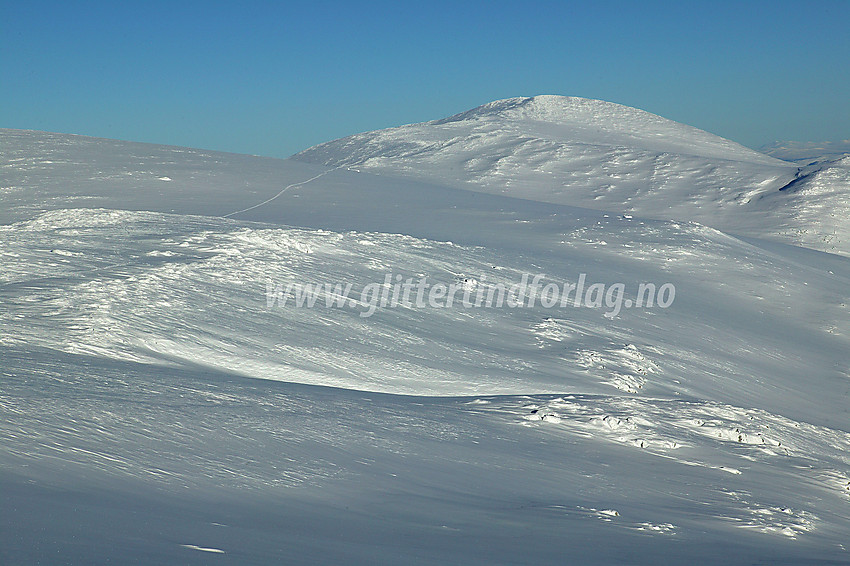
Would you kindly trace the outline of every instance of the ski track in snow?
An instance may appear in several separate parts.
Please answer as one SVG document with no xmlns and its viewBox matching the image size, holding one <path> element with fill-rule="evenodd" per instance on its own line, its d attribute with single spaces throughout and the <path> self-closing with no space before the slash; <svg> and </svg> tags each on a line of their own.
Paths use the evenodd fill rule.
<svg viewBox="0 0 850 566">
<path fill-rule="evenodd" d="M 229 218 L 242 213 L 257 209 L 273 201 L 285 193 L 291 188 L 305 185 L 326 175 L 342 167 L 343 166 L 338 166 L 318 174 L 306 180 L 289 184 L 282 189 L 277 193 L 271 197 L 261 202 L 250 207 L 226 214 L 221 217 L 225 218 Z"/>
</svg>

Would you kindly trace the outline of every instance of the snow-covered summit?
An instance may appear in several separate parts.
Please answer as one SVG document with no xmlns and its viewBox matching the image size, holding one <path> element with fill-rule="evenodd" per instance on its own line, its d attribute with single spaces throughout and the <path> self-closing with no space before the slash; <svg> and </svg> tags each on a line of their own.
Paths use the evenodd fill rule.
<svg viewBox="0 0 850 566">
<path fill-rule="evenodd" d="M 603 101 L 561 96 L 536 96 L 495 101 L 443 119 L 358 134 L 318 145 L 293 156 L 293 160 L 333 167 L 345 167 L 385 175 L 406 177 L 456 188 L 661 219 L 694 221 L 737 234 L 774 239 L 830 252 L 850 253 L 850 228 L 838 219 L 850 216 L 846 195 L 850 174 L 838 169 L 837 189 L 824 198 L 824 190 L 816 190 L 817 200 L 807 186 L 815 177 L 802 178 L 798 166 L 755 151 L 718 136 L 635 108 Z M 795 191 L 785 190 L 793 182 Z"/>
<path fill-rule="evenodd" d="M 696 128 L 669 120 L 639 109 L 599 100 L 553 95 L 539 95 L 532 97 L 519 97 L 494 101 L 446 118 L 359 134 L 324 143 L 299 153 L 296 158 L 306 161 L 321 161 L 328 165 L 363 163 L 364 159 L 387 157 L 387 150 L 406 148 L 412 150 L 402 155 L 412 157 L 423 149 L 429 152 L 454 148 L 462 135 L 486 146 L 488 139 L 503 139 L 506 134 L 516 134 L 515 143 L 520 144 L 537 139 L 560 144 L 594 144 L 602 146 L 619 146 L 773 165 L 781 164 L 778 160 Z M 434 147 L 433 142 L 442 137 L 439 132 L 454 134 L 444 142 L 453 142 Z M 367 146 L 356 152 L 350 151 L 362 145 Z"/>
<path fill-rule="evenodd" d="M 555 95 L 539 95 L 531 97 L 518 97 L 494 101 L 444 119 L 432 121 L 430 125 L 440 125 L 466 121 L 483 120 L 509 122 L 540 122 L 559 127 L 550 134 L 561 134 L 562 141 L 613 143 L 618 141 L 635 145 L 710 157 L 775 164 L 775 160 L 734 142 L 687 125 L 635 108 L 601 100 Z"/>
<path fill-rule="evenodd" d="M 455 187 L 509 195 L 539 201 L 683 219 L 694 219 L 694 208 L 715 207 L 718 202 L 745 202 L 754 195 L 779 189 L 793 179 L 796 167 L 706 132 L 638 109 L 607 102 L 573 97 L 537 96 L 495 101 L 447 118 L 358 134 L 314 146 L 292 157 L 296 160 L 336 167 L 350 167 L 382 174 L 410 176 Z"/>
</svg>

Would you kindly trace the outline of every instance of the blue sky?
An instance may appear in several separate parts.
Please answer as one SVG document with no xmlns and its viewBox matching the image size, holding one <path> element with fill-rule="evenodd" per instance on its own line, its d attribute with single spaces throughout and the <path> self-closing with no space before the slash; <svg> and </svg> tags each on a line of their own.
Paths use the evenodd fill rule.
<svg viewBox="0 0 850 566">
<path fill-rule="evenodd" d="M 53 2 L 0 0 L 0 127 L 46 130 L 284 157 L 314 144 L 358 132 L 443 117 L 496 99 L 537 94 L 560 94 L 602 99 L 638 107 L 755 147 L 773 140 L 821 141 L 850 139 L 850 2 L 596 2 L 592 3 L 318 2 Z"/>
</svg>

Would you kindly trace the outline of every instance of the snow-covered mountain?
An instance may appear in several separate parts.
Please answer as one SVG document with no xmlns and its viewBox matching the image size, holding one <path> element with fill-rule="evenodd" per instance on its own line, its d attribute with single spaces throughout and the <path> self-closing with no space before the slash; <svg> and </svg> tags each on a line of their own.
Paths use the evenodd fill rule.
<svg viewBox="0 0 850 566">
<path fill-rule="evenodd" d="M 816 190 L 843 199 L 841 164 L 812 170 L 791 166 L 698 130 L 623 106 L 558 96 L 495 102 L 452 118 L 339 140 L 281 160 L 38 132 L 0 130 L 0 506 L 0 563 L 350 564 L 707 563 L 850 563 L 846 540 L 850 527 L 850 312 L 850 259 L 784 243 L 776 230 L 784 214 L 823 227 L 829 214 L 804 197 Z M 425 279 L 470 292 L 518 285 L 524 276 L 539 277 L 538 291 L 523 290 L 523 306 L 399 305 L 369 310 L 368 297 L 356 293 L 340 307 L 327 304 L 338 292 L 323 292 L 314 308 L 298 307 L 285 285 L 345 284 L 390 293 L 401 281 Z M 624 302 L 545 303 L 544 285 L 580 282 L 610 289 L 622 282 Z M 640 284 L 673 285 L 676 298 L 664 307 L 634 306 Z M 721 231 L 729 206 L 753 211 L 763 206 L 747 237 Z M 668 193 L 673 212 L 698 211 L 711 222 L 699 223 L 672 213 L 635 214 Z M 612 186 L 603 199 L 589 198 L 594 175 Z M 553 190 L 571 171 L 576 184 Z M 749 206 L 732 195 L 754 195 Z"/>
<path fill-rule="evenodd" d="M 608 102 L 561 96 L 537 96 L 496 101 L 446 119 L 360 134 L 321 144 L 297 154 L 294 159 L 333 167 L 342 166 L 382 174 L 390 174 L 491 193 L 654 218 L 696 221 L 735 234 L 767 238 L 830 252 L 850 254 L 850 229 L 844 219 L 850 216 L 850 169 L 831 166 L 826 176 L 831 190 L 825 190 L 814 177 L 802 176 L 798 165 L 780 161 L 703 131 L 640 110 Z"/>
<path fill-rule="evenodd" d="M 830 142 L 810 142 L 778 141 L 762 146 L 759 150 L 763 153 L 783 160 L 797 162 L 803 165 L 807 165 L 814 161 L 819 161 L 840 159 L 850 155 L 850 140 Z"/>
</svg>

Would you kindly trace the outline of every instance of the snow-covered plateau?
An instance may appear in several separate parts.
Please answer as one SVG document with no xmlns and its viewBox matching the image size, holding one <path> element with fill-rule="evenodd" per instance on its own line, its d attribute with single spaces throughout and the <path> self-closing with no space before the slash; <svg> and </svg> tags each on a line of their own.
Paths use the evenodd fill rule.
<svg viewBox="0 0 850 566">
<path fill-rule="evenodd" d="M 850 564 L 850 162 L 845 154 L 773 145 L 786 162 L 640 110 L 591 99 L 541 96 L 497 101 L 442 120 L 360 134 L 316 146 L 285 160 L 32 131 L 0 131 L 0 564 Z M 459 290 L 454 305 L 389 304 L 369 310 L 358 290 L 424 280 Z M 623 308 L 588 299 L 547 304 L 544 288 L 577 283 L 622 286 Z M 333 305 L 322 295 L 310 309 L 284 291 L 319 284 L 351 285 L 352 300 Z M 459 299 L 493 287 L 516 288 L 523 279 L 539 281 L 538 289 L 521 288 L 519 305 L 473 305 Z M 670 304 L 638 305 L 638 288 L 646 284 L 675 288 Z"/>
</svg>

